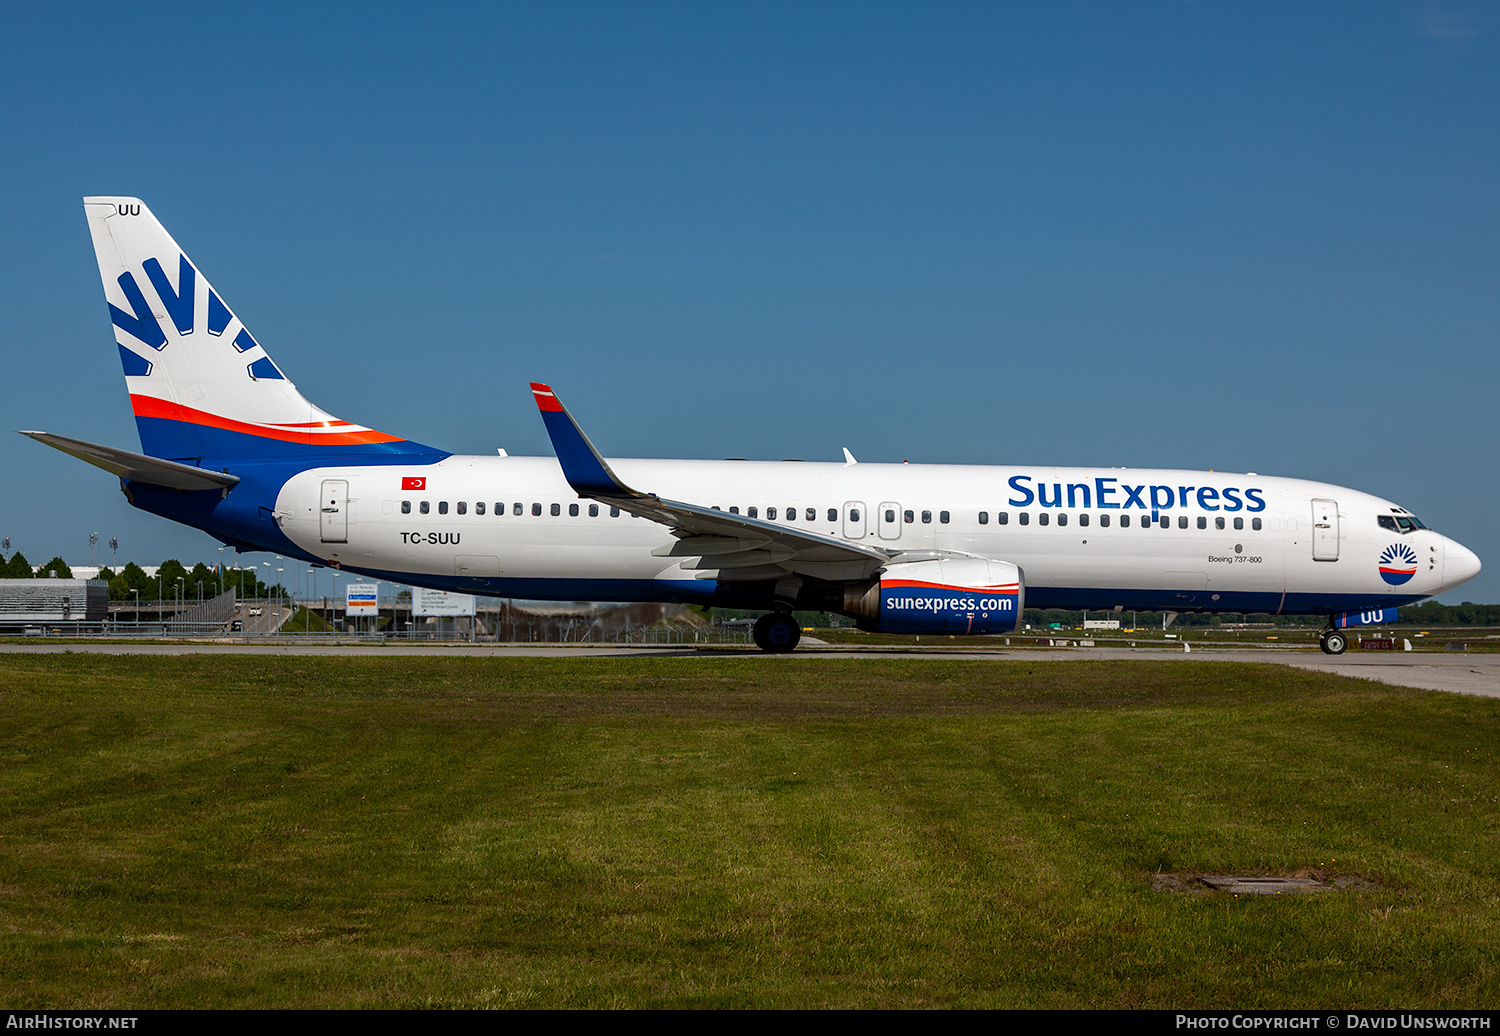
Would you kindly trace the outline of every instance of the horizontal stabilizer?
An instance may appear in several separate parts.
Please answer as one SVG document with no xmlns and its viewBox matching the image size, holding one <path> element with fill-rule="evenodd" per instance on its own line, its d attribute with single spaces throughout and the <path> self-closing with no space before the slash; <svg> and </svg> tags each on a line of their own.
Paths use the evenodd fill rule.
<svg viewBox="0 0 1500 1036">
<path fill-rule="evenodd" d="M 231 488 L 241 480 L 238 476 L 92 443 L 39 431 L 24 431 L 20 433 L 125 479 L 180 490 L 210 490 Z"/>
</svg>

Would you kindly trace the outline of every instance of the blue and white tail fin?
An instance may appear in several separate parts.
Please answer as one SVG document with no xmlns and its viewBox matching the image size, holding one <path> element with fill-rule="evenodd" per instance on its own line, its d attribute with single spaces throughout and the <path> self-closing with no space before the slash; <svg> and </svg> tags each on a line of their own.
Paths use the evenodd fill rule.
<svg viewBox="0 0 1500 1036">
<path fill-rule="evenodd" d="M 91 197 L 83 200 L 144 454 L 199 463 L 204 459 L 330 457 L 443 457 L 439 451 L 333 417 L 303 397 L 144 204 L 137 198 Z"/>
</svg>

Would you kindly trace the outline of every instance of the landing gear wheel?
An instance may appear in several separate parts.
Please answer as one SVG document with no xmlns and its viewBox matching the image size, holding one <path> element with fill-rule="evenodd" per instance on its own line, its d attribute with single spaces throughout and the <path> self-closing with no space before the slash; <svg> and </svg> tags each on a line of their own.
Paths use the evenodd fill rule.
<svg viewBox="0 0 1500 1036">
<path fill-rule="evenodd" d="M 800 640 L 800 628 L 790 613 L 780 612 L 772 612 L 761 616 L 754 625 L 752 637 L 757 646 L 767 653 L 788 653 L 794 650 Z"/>
<path fill-rule="evenodd" d="M 1330 655 L 1340 655 L 1347 649 L 1347 637 L 1342 631 L 1334 630 L 1326 630 L 1320 636 L 1319 646 L 1323 652 Z"/>
</svg>

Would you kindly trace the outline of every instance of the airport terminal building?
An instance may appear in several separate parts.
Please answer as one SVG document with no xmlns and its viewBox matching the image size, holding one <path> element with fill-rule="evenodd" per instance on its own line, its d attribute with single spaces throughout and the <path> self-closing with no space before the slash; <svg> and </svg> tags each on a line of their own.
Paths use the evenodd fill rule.
<svg viewBox="0 0 1500 1036">
<path fill-rule="evenodd" d="M 0 579 L 0 633 L 24 633 L 27 628 L 69 626 L 82 622 L 101 622 L 108 618 L 109 592 L 108 582 L 102 580 L 44 578 L 40 579 Z"/>
</svg>

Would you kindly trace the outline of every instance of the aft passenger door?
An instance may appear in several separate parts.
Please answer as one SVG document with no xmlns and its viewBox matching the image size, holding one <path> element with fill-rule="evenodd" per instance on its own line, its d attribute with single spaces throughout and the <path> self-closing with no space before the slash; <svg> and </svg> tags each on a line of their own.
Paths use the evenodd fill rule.
<svg viewBox="0 0 1500 1036">
<path fill-rule="evenodd" d="M 1337 561 L 1339 557 L 1339 538 L 1340 534 L 1337 504 L 1334 500 L 1314 499 L 1312 503 L 1312 521 L 1313 529 L 1312 540 L 1313 560 L 1318 561 Z"/>
<path fill-rule="evenodd" d="M 889 501 L 880 503 L 878 514 L 878 530 L 880 538 L 886 540 L 894 540 L 899 539 L 901 532 L 901 504 Z"/>
<path fill-rule="evenodd" d="M 331 479 L 322 481 L 321 490 L 320 513 L 321 541 L 325 543 L 347 543 L 347 504 L 348 482 L 344 480 L 335 480 Z"/>
</svg>

